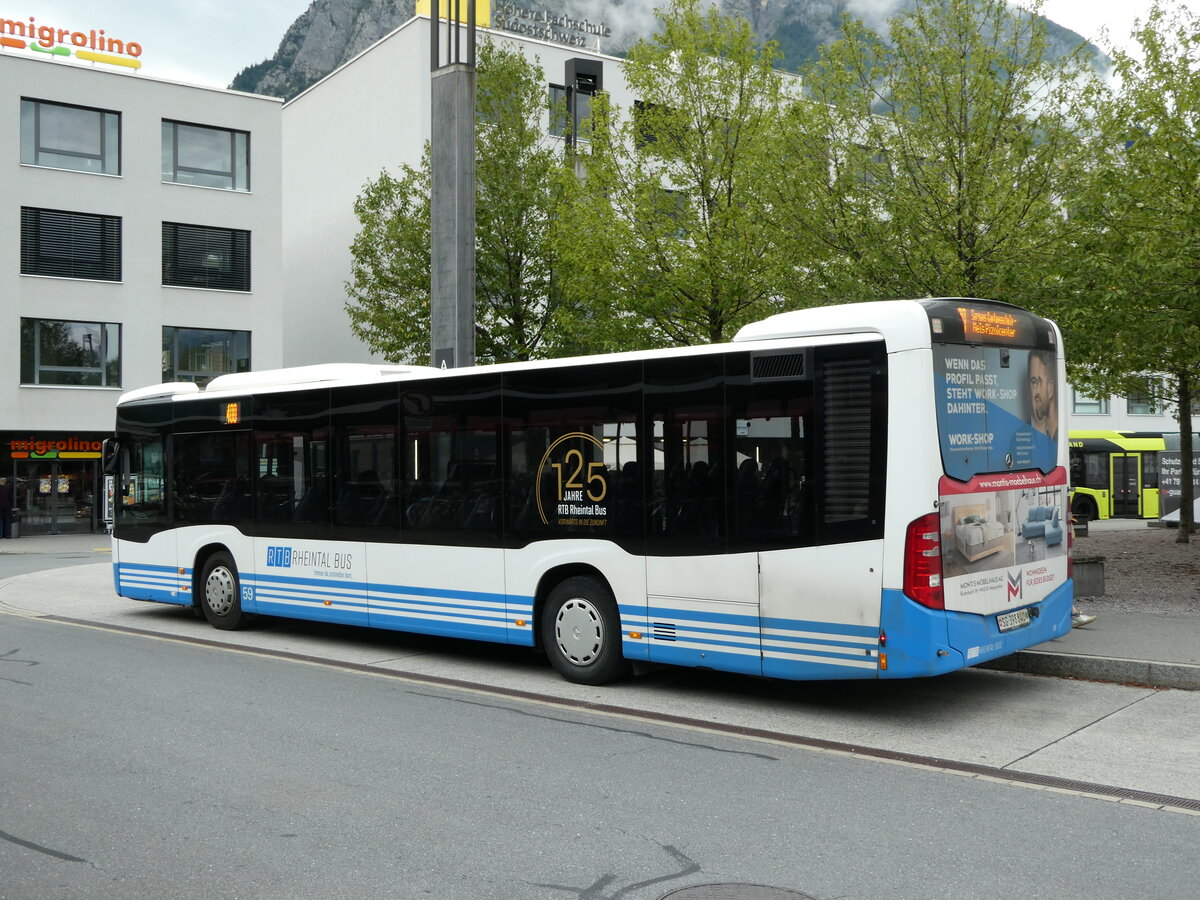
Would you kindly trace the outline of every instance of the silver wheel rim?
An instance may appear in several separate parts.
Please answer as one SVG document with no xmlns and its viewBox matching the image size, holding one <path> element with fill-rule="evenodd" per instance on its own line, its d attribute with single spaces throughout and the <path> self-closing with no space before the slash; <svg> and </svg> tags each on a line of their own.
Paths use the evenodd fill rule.
<svg viewBox="0 0 1200 900">
<path fill-rule="evenodd" d="M 557 644 L 564 657 L 575 666 L 585 666 L 594 662 L 603 647 L 604 637 L 604 622 L 597 607 L 584 598 L 577 597 L 567 600 L 560 608 L 556 616 L 555 631 Z"/>
<path fill-rule="evenodd" d="M 225 616 L 232 611 L 236 597 L 235 584 L 235 579 L 230 570 L 223 566 L 217 566 L 208 575 L 205 585 L 205 600 L 210 610 L 217 616 Z"/>
</svg>

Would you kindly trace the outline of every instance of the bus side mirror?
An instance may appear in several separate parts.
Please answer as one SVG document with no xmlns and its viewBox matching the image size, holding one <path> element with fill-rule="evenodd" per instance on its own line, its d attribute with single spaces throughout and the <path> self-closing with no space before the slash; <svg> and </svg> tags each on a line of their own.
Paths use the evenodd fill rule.
<svg viewBox="0 0 1200 900">
<path fill-rule="evenodd" d="M 102 466 L 103 472 L 107 475 L 114 475 L 119 474 L 119 465 L 121 445 L 118 439 L 115 437 L 104 439 L 102 446 Z"/>
</svg>

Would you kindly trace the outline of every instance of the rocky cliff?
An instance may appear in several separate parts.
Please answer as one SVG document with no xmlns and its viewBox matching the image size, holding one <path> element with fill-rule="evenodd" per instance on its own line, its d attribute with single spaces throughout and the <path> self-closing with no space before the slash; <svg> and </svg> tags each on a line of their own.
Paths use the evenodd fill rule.
<svg viewBox="0 0 1200 900">
<path fill-rule="evenodd" d="M 241 70 L 230 84 L 231 89 L 288 98 L 293 97 L 413 17 L 416 0 L 313 0 L 307 10 L 288 28 L 274 57 Z M 848 12 L 876 30 L 885 28 L 885 20 L 906 0 L 717 0 L 721 8 L 749 20 L 759 37 L 777 41 L 784 55 L 783 68 L 793 69 L 816 54 L 818 46 L 837 38 L 841 13 Z M 494 16 L 499 20 L 528 21 L 540 11 L 606 25 L 612 35 L 597 39 L 601 51 L 619 55 L 639 38 L 651 35 L 655 29 L 654 8 L 663 5 L 660 0 L 493 0 Z M 1055 53 L 1066 53 L 1080 42 L 1081 37 L 1050 22 L 1050 35 Z"/>
</svg>

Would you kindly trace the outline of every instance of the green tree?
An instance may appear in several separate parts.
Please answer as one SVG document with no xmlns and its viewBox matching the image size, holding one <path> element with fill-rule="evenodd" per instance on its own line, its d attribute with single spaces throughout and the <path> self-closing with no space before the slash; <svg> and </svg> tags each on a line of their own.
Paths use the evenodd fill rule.
<svg viewBox="0 0 1200 900">
<path fill-rule="evenodd" d="M 1192 403 L 1200 387 L 1200 55 L 1200 16 L 1156 3 L 1134 32 L 1144 59 L 1114 50 L 1116 87 L 1099 106 L 1094 151 L 1087 184 L 1072 212 L 1090 228 L 1079 236 L 1079 251 L 1068 281 L 1075 291 L 1055 314 L 1065 327 L 1072 379 L 1098 393 L 1127 392 L 1143 385 L 1147 377 L 1165 376 L 1179 415 L 1184 468 L 1180 541 L 1187 542 L 1192 523 Z"/>
<path fill-rule="evenodd" d="M 628 88 L 637 101 L 624 118 L 600 95 L 593 100 L 591 120 L 576 152 L 581 176 L 565 187 L 570 194 L 555 238 L 561 254 L 564 291 L 580 299 L 571 330 L 595 347 L 684 345 L 729 339 L 739 326 L 773 310 L 777 294 L 776 232 L 763 188 L 776 167 L 764 140 L 782 106 L 784 76 L 773 67 L 777 54 L 773 44 L 759 45 L 748 23 L 702 7 L 700 0 L 673 0 L 658 12 L 659 32 L 630 49 L 623 69 Z"/>
<path fill-rule="evenodd" d="M 1047 48 L 1045 23 L 1033 13 L 1013 9 L 1003 0 L 921 0 L 891 20 L 886 41 L 855 20 L 843 19 L 843 37 L 800 73 L 808 96 L 789 110 L 776 153 L 788 162 L 774 182 L 792 257 L 800 262 L 807 276 L 789 284 L 788 303 L 804 306 L 833 297 L 974 296 L 1001 299 L 1038 308 L 1070 233 L 1061 211 L 1081 166 L 1083 145 L 1075 128 L 1085 117 L 1083 84 L 1091 73 L 1082 50 L 1067 58 L 1052 59 Z"/>
<path fill-rule="evenodd" d="M 555 353 L 558 330 L 553 325 L 561 301 L 554 284 L 555 257 L 548 237 L 562 179 L 555 176 L 562 163 L 544 129 L 546 109 L 544 78 L 540 69 L 516 50 L 485 41 L 479 45 L 477 84 L 476 352 L 479 363 L 537 358 Z M 352 263 L 346 308 L 355 334 L 388 360 L 428 363 L 430 355 L 430 158 L 428 146 L 419 167 L 401 166 L 395 176 L 386 171 L 365 186 L 354 207 L 362 228 L 351 245 Z"/>
</svg>

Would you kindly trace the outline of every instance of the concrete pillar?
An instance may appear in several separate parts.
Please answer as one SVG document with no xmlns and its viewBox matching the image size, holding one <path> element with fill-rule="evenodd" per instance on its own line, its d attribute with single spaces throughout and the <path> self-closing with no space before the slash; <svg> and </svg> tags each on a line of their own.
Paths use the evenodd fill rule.
<svg viewBox="0 0 1200 900">
<path fill-rule="evenodd" d="M 475 71 L 464 63 L 452 63 L 432 73 L 431 242 L 431 341 L 433 365 L 448 368 L 473 365 L 475 361 L 475 279 Z"/>
</svg>

